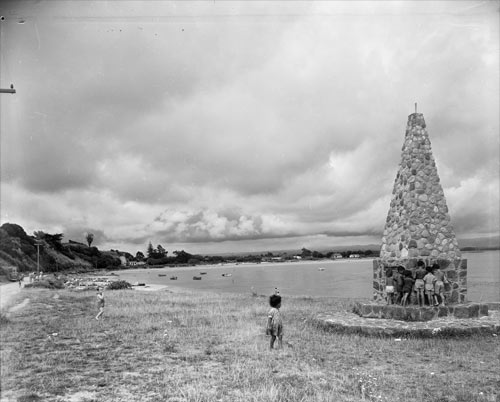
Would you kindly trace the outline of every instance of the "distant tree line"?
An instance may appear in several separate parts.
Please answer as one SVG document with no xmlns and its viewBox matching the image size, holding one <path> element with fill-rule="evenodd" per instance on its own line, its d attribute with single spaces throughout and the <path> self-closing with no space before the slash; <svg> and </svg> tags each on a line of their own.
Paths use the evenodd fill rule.
<svg viewBox="0 0 500 402">
<path fill-rule="evenodd" d="M 317 251 L 313 251 L 303 248 L 299 254 L 279 253 L 275 254 L 270 252 L 259 254 L 238 255 L 224 256 L 217 255 L 205 256 L 191 254 L 183 250 L 179 251 L 173 251 L 171 256 L 163 246 L 159 244 L 155 247 L 150 241 L 145 254 L 141 251 L 137 251 L 135 257 L 128 255 L 130 261 L 142 262 L 149 266 L 182 265 L 214 264 L 227 263 L 259 263 L 264 261 L 285 260 L 294 260 L 298 255 L 302 259 L 308 260 L 323 259 L 330 259 L 339 254 L 344 258 L 349 258 L 352 254 L 356 254 L 362 257 L 372 257 L 377 255 L 378 251 L 368 250 L 361 250 L 331 251 L 324 253 Z"/>
<path fill-rule="evenodd" d="M 195 265 L 201 263 L 205 258 L 201 256 L 191 254 L 183 250 L 176 250 L 172 252 L 173 256 L 168 256 L 168 251 L 163 246 L 159 244 L 155 248 L 150 241 L 145 255 L 140 251 L 137 252 L 134 261 L 144 262 L 148 265 L 152 266 L 165 265 Z"/>
<path fill-rule="evenodd" d="M 322 259 L 326 258 L 329 259 L 336 255 L 342 255 L 343 258 L 348 258 L 352 255 L 358 255 L 361 257 L 372 257 L 378 253 L 378 251 L 368 250 L 357 250 L 335 251 L 331 251 L 324 253 L 317 251 L 312 251 L 305 248 L 302 248 L 300 256 L 304 259 Z"/>
</svg>

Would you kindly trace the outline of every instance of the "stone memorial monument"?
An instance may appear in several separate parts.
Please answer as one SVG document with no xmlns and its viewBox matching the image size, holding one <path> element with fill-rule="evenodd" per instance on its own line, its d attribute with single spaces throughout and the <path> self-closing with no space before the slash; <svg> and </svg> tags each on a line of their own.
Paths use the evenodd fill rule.
<svg viewBox="0 0 500 402">
<path fill-rule="evenodd" d="M 415 113 L 409 115 L 401 157 L 393 188 L 391 201 L 383 233 L 380 257 L 373 261 L 373 301 L 355 301 L 348 312 L 325 312 L 317 316 L 318 323 L 329 330 L 379 336 L 442 337 L 477 334 L 500 334 L 500 325 L 497 312 L 489 313 L 490 305 L 493 311 L 498 303 L 475 303 L 467 301 L 467 260 L 462 257 L 452 225 L 444 193 L 440 181 L 423 115 L 418 113 L 415 104 Z M 391 291 L 399 271 L 403 272 L 406 280 L 403 286 L 405 296 L 393 298 Z M 422 297 L 422 287 L 426 280 L 435 293 L 424 287 L 427 297 Z"/>
<path fill-rule="evenodd" d="M 462 307 L 467 301 L 467 260 L 462 257 L 452 225 L 444 193 L 440 181 L 423 114 L 417 112 L 415 103 L 415 113 L 409 115 L 400 161 L 393 188 L 391 201 L 383 234 L 380 258 L 373 261 L 373 295 L 374 303 L 359 306 L 358 311 L 361 316 L 384 318 L 396 318 L 412 320 L 426 320 L 445 315 L 476 316 L 487 314 L 487 306 L 474 306 L 471 312 L 469 307 Z M 397 266 L 402 267 L 414 276 L 419 261 L 423 261 L 428 268 L 437 263 L 447 278 L 444 288 L 444 307 L 434 308 L 434 300 L 428 301 L 426 308 L 419 308 L 415 300 L 415 292 L 411 292 L 408 305 L 404 312 L 397 311 L 393 308 L 378 308 L 387 304 L 386 283 L 387 273 L 396 271 Z M 461 307 L 453 308 L 460 303 Z"/>
<path fill-rule="evenodd" d="M 430 140 L 423 114 L 415 112 L 408 117 L 404 143 L 402 149 L 401 159 L 394 184 L 391 201 L 382 238 L 382 245 L 379 260 L 374 261 L 374 300 L 384 299 L 385 273 L 387 268 L 401 265 L 414 272 L 418 260 L 423 260 L 427 266 L 437 263 L 446 274 L 449 282 L 445 288 L 445 298 L 448 303 L 462 303 L 466 301 L 467 283 L 467 260 L 461 258 L 461 254 L 452 225 L 444 193 L 440 181 L 435 161 L 432 153 Z"/>
</svg>

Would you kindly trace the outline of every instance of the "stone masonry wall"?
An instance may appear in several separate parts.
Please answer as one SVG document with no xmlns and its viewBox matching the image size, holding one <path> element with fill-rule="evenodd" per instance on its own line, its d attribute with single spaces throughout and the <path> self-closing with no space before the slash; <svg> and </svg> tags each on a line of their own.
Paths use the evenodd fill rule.
<svg viewBox="0 0 500 402">
<path fill-rule="evenodd" d="M 461 256 L 457 241 L 452 227 L 444 194 L 437 171 L 423 115 L 419 113 L 409 115 L 401 160 L 394 184 L 390 206 L 383 235 L 380 257 L 384 259 L 428 257 L 452 260 Z"/>
<path fill-rule="evenodd" d="M 390 260 L 376 259 L 373 262 L 373 300 L 381 302 L 385 302 L 385 291 L 386 269 L 392 268 L 394 271 L 398 265 L 403 265 L 414 274 L 418 260 L 422 259 L 426 264 L 426 266 L 430 266 L 435 263 L 438 263 L 447 276 L 449 283 L 445 285 L 444 293 L 446 304 L 454 304 L 467 302 L 467 259 L 462 259 L 444 260 L 428 258 L 420 258 L 416 259 L 412 258 L 410 259 L 394 259 Z M 414 304 L 416 300 L 413 300 L 413 293 L 411 302 Z"/>
</svg>

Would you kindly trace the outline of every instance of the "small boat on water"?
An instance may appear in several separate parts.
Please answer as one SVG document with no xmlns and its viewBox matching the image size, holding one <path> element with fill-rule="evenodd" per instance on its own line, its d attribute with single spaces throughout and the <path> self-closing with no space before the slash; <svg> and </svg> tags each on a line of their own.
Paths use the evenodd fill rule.
<svg viewBox="0 0 500 402">
<path fill-rule="evenodd" d="M 233 275 L 230 273 L 223 273 L 222 276 L 225 277 L 229 277 Z"/>
<path fill-rule="evenodd" d="M 200 272 L 200 275 L 205 275 L 208 273 L 206 272 Z"/>
<path fill-rule="evenodd" d="M 319 266 L 318 271 L 323 271 L 326 269 L 322 267 L 320 267 Z"/>
<path fill-rule="evenodd" d="M 158 274 L 159 277 L 163 277 L 167 275 L 165 274 Z"/>
<path fill-rule="evenodd" d="M 169 278 L 171 279 L 169 280 L 177 280 L 177 276 L 173 276 Z"/>
<path fill-rule="evenodd" d="M 193 276 L 193 280 L 201 280 L 202 279 L 201 276 Z"/>
</svg>

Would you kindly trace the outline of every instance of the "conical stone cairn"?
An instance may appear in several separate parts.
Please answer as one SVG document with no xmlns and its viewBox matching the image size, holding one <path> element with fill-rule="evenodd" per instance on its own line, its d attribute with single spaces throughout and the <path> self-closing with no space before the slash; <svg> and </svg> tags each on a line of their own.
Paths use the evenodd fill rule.
<svg viewBox="0 0 500 402">
<path fill-rule="evenodd" d="M 383 234 L 380 256 L 381 260 L 402 260 L 420 258 L 427 260 L 446 260 L 451 261 L 462 257 L 450 220 L 448 209 L 432 152 L 423 114 L 419 113 L 409 114 L 401 160 L 394 184 L 390 206 Z"/>
</svg>

